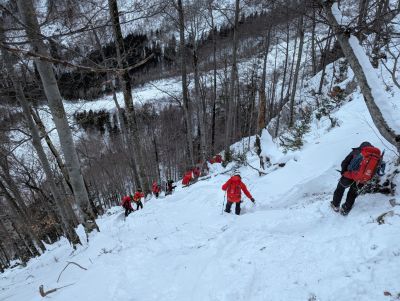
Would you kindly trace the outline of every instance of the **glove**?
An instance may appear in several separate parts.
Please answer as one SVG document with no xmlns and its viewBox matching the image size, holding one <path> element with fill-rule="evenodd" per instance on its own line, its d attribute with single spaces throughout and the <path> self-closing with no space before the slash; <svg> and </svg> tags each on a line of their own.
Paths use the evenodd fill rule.
<svg viewBox="0 0 400 301">
<path fill-rule="evenodd" d="M 251 200 L 254 204 L 255 203 L 255 199 L 253 198 L 251 198 Z"/>
</svg>

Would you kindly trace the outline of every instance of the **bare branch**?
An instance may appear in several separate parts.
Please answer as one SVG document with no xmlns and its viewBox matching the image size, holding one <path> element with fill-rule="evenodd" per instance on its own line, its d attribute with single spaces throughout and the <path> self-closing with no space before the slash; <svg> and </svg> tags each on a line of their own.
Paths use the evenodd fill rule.
<svg viewBox="0 0 400 301">
<path fill-rule="evenodd" d="M 73 264 L 84 270 L 88 270 L 87 269 L 78 264 L 74 262 L 68 262 L 67 264 L 60 273 L 57 279 L 57 283 L 58 283 L 62 274 L 67 267 L 71 264 Z"/>
</svg>

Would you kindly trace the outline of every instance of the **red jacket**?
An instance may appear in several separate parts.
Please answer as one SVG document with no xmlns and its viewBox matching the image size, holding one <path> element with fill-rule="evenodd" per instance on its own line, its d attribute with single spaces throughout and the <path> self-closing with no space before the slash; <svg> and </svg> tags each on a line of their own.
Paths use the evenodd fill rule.
<svg viewBox="0 0 400 301">
<path fill-rule="evenodd" d="M 136 191 L 133 197 L 133 201 L 138 202 L 145 196 L 143 192 L 141 192 L 137 191 L 137 193 Z"/>
<path fill-rule="evenodd" d="M 160 188 L 156 182 L 154 182 L 152 186 L 152 192 L 154 193 L 158 193 L 160 192 Z"/>
<path fill-rule="evenodd" d="M 236 203 L 241 201 L 241 191 L 243 191 L 248 198 L 252 200 L 252 196 L 250 193 L 247 189 L 246 185 L 242 182 L 240 176 L 236 175 L 232 177 L 222 186 L 222 190 L 227 191 L 227 198 L 229 202 L 233 202 Z"/>
<path fill-rule="evenodd" d="M 131 197 L 127 195 L 128 196 L 124 196 L 122 199 L 122 201 L 121 206 L 125 208 L 132 209 L 131 202 Z"/>
<path fill-rule="evenodd" d="M 222 161 L 222 157 L 221 155 L 217 155 L 215 156 L 211 159 L 210 160 L 209 162 L 212 164 L 217 163 L 222 163 L 223 159 Z"/>
<path fill-rule="evenodd" d="M 183 178 L 182 183 L 184 185 L 189 185 L 191 180 L 193 179 L 193 175 L 192 171 L 187 171 L 189 172 L 186 172 Z"/>
</svg>

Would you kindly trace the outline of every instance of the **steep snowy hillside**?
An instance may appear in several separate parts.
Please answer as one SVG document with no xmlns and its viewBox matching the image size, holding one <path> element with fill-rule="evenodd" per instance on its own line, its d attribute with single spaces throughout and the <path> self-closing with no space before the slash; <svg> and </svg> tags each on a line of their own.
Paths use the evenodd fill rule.
<svg viewBox="0 0 400 301">
<path fill-rule="evenodd" d="M 268 168 L 267 175 L 259 177 L 257 172 L 248 167 L 241 167 L 243 180 L 256 200 L 255 206 L 245 198 L 242 216 L 221 214 L 224 197 L 221 185 L 229 178 L 228 174 L 220 174 L 222 167 L 213 166 L 212 177 L 183 189 L 179 184 L 174 194 L 164 198 L 147 200 L 144 210 L 132 214 L 124 221 L 121 208 L 115 208 L 99 220 L 100 232 L 91 235 L 89 244 L 73 252 L 65 240 L 48 247 L 49 251 L 39 258 L 32 259 L 25 268 L 17 267 L 0 275 L 0 300 L 39 300 L 39 285 L 44 285 L 44 291 L 59 287 L 63 287 L 47 297 L 57 301 L 70 300 L 275 300 L 396 300 L 395 296 L 400 293 L 399 281 L 400 275 L 400 206 L 391 207 L 389 200 L 394 197 L 378 194 L 360 196 L 349 216 L 344 217 L 333 212 L 328 206 L 339 177 L 336 169 L 350 149 L 366 140 L 386 151 L 386 161 L 393 162 L 393 154 L 375 128 L 360 94 L 354 92 L 353 99 L 331 115 L 339 120 L 340 126 L 329 130 L 330 122 L 327 118 L 313 122 L 302 151 L 283 154 L 265 131 L 262 138 L 263 153 L 270 157 L 272 164 L 286 162 L 285 166 L 280 168 L 274 165 Z M 393 210 L 381 226 L 376 221 L 378 215 Z M 258 158 L 252 151 L 247 156 L 250 164 L 257 166 Z M 74 262 L 82 266 L 85 270 L 71 263 L 63 272 L 67 262 Z M 247 139 L 234 145 L 240 149 Z"/>
</svg>

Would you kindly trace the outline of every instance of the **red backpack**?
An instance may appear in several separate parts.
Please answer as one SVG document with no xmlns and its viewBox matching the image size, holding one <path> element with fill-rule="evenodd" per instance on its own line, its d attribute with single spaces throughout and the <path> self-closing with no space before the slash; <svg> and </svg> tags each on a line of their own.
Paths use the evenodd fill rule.
<svg viewBox="0 0 400 301">
<path fill-rule="evenodd" d="M 381 161 L 381 151 L 377 148 L 372 146 L 368 146 L 361 149 L 361 154 L 362 158 L 359 164 L 359 169 L 351 171 L 351 178 L 355 181 L 363 184 L 371 180 L 377 171 L 380 165 Z"/>
</svg>

